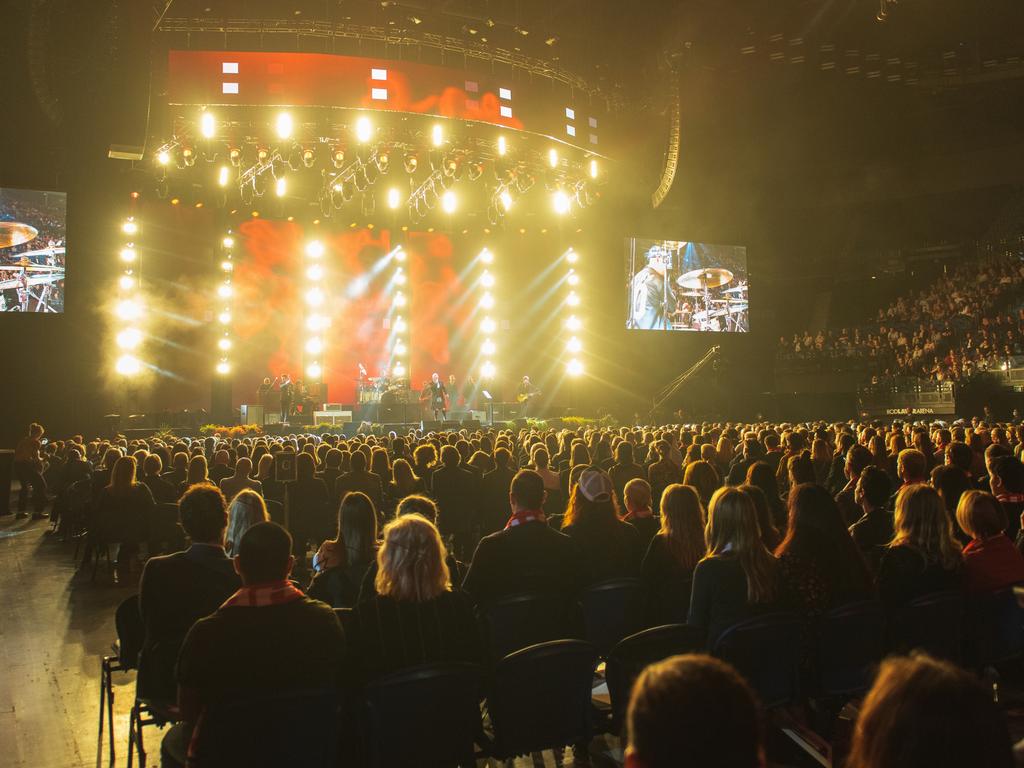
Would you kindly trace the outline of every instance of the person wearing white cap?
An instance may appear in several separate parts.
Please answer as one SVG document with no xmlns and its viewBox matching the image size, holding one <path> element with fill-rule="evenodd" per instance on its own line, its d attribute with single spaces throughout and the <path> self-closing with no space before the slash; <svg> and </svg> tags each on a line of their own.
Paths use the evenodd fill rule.
<svg viewBox="0 0 1024 768">
<path fill-rule="evenodd" d="M 577 542 L 583 552 L 585 568 L 591 583 L 609 579 L 638 576 L 643 553 L 641 538 L 636 528 L 620 519 L 618 507 L 610 477 L 602 471 L 590 467 L 581 473 L 571 492 L 569 505 L 563 520 L 563 531 Z"/>
</svg>

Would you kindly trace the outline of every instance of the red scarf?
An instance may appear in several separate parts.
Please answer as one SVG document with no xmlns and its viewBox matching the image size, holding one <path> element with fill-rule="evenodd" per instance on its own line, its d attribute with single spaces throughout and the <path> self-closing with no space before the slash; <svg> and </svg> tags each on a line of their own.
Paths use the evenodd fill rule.
<svg viewBox="0 0 1024 768">
<path fill-rule="evenodd" d="M 546 517 L 543 511 L 539 510 L 520 510 L 512 514 L 505 527 L 505 530 L 515 527 L 528 522 L 537 521 L 546 522 Z"/>
<path fill-rule="evenodd" d="M 264 607 L 283 604 L 300 599 L 306 595 L 287 580 L 244 586 L 237 591 L 222 604 L 221 608 L 232 607 Z"/>
<path fill-rule="evenodd" d="M 1010 493 L 1006 493 L 996 496 L 997 500 L 1002 503 L 1020 503 L 1024 502 L 1024 494 Z"/>
</svg>

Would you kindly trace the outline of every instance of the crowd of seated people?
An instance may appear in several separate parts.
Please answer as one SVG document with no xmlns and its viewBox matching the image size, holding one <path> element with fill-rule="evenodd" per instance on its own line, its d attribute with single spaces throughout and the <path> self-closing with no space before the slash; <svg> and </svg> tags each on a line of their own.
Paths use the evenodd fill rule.
<svg viewBox="0 0 1024 768">
<path fill-rule="evenodd" d="M 1024 426 L 975 421 L 954 423 L 714 424 L 562 430 L 509 429 L 353 437 L 301 435 L 197 440 L 66 440 L 37 448 L 59 502 L 65 471 L 79 479 L 84 461 L 92 504 L 86 527 L 118 545 L 121 578 L 141 563 L 140 612 L 146 635 L 138 686 L 185 724 L 240 685 L 247 690 L 308 689 L 312 680 L 359 687 L 397 670 L 430 662 L 481 662 L 487 658 L 476 617 L 503 598 L 528 592 L 572 598 L 591 585 L 614 579 L 637 579 L 646 626 L 683 622 L 701 630 L 709 652 L 729 626 L 781 609 L 801 617 L 801 676 L 815 674 L 814 622 L 833 607 L 876 598 L 891 617 L 922 595 L 959 589 L 969 595 L 990 594 L 1024 581 L 1021 522 L 1024 505 Z M 182 552 L 159 554 L 149 533 L 149 520 L 167 488 L 177 488 L 180 522 L 190 543 Z M 730 668 L 698 658 L 690 671 L 664 671 L 667 679 L 690 674 L 736 692 L 738 709 L 746 694 Z M 242 680 L 248 670 L 285 643 L 291 650 L 288 664 Z M 666 764 L 641 743 L 634 744 L 633 766 Z M 183 756 L 189 725 L 179 725 L 167 748 Z M 295 480 L 275 478 L 275 464 L 294 462 Z M 954 673 L 921 660 L 912 663 L 940 678 Z M 296 627 L 308 624 L 310 634 L 296 654 Z M 344 631 L 330 608 L 352 610 Z M 859 765 L 894 764 L 873 762 L 866 744 Z M 335 655 L 316 642 L 345 650 Z"/>
<path fill-rule="evenodd" d="M 1019 298 L 1024 280 L 1024 263 L 1017 254 L 1001 254 L 965 263 L 919 291 L 909 293 L 878 312 L 877 317 L 862 325 L 838 330 L 804 331 L 779 340 L 778 355 L 781 361 L 809 361 L 826 362 L 832 367 L 853 364 L 867 365 L 878 381 L 899 377 L 914 377 L 938 382 L 964 380 L 979 372 L 998 370 L 1010 359 L 1024 353 L 1024 309 L 1004 309 Z"/>
</svg>

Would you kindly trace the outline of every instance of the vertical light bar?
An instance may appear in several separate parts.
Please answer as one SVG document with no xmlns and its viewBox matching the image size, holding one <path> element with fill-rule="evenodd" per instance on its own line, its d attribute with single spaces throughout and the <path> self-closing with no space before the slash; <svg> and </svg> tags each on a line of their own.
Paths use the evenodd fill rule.
<svg viewBox="0 0 1024 768">
<path fill-rule="evenodd" d="M 233 344 L 231 329 L 233 298 L 233 270 L 234 266 L 233 257 L 233 251 L 235 243 L 233 233 L 229 229 L 222 239 L 221 244 L 222 252 L 216 291 L 217 295 L 216 299 L 219 309 L 216 326 L 217 332 L 217 352 L 218 360 L 215 370 L 219 375 L 226 376 L 231 372 L 231 358 L 230 354 Z"/>
<path fill-rule="evenodd" d="M 496 374 L 494 359 L 497 353 L 497 347 L 494 339 L 499 323 L 494 319 L 496 312 L 495 286 L 496 282 L 493 271 L 494 255 L 486 246 L 480 253 L 479 261 L 481 265 L 481 271 L 478 281 L 480 298 L 479 303 L 482 317 L 480 329 L 481 333 L 480 360 L 480 377 L 482 381 L 492 380 Z"/>
<path fill-rule="evenodd" d="M 133 376 L 140 372 L 141 364 L 137 355 L 144 338 L 141 330 L 142 310 L 139 279 L 140 259 L 136 244 L 140 233 L 140 224 L 134 215 L 128 215 L 121 224 L 122 241 L 119 254 L 121 266 L 115 293 L 117 299 L 114 307 L 115 325 L 115 340 L 119 350 L 115 365 L 116 374 L 127 377 Z M 137 193 L 132 193 L 133 202 L 137 200 Z"/>
<path fill-rule="evenodd" d="M 408 276 L 406 270 L 407 255 L 400 244 L 393 253 L 394 271 L 392 277 L 393 289 L 391 311 L 391 343 L 389 369 L 392 376 L 396 378 L 405 378 L 410 376 L 408 361 L 408 346 L 406 334 L 409 327 L 405 318 L 408 313 Z"/>
<path fill-rule="evenodd" d="M 307 363 L 305 373 L 307 383 L 319 383 L 323 374 L 324 335 L 329 323 L 325 305 L 326 299 L 323 288 L 325 270 L 323 265 L 324 245 L 318 240 L 312 240 L 305 246 L 305 283 L 306 323 L 308 334 L 304 350 Z"/>
<path fill-rule="evenodd" d="M 578 269 L 579 255 L 571 246 L 565 254 L 567 269 L 566 279 L 565 318 L 564 325 L 565 331 L 566 373 L 571 377 L 577 377 L 583 373 L 583 365 L 580 356 L 583 350 L 582 342 L 581 297 L 581 277 Z"/>
</svg>

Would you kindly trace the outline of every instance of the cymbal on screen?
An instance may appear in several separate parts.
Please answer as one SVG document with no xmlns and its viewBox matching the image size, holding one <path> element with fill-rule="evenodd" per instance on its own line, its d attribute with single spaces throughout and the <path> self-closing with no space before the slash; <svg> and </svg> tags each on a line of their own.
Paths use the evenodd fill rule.
<svg viewBox="0 0 1024 768">
<path fill-rule="evenodd" d="M 0 249 L 12 247 L 28 242 L 36 238 L 38 234 L 38 230 L 30 225 L 16 222 L 0 222 Z"/>
<path fill-rule="evenodd" d="M 676 279 L 677 284 L 686 288 L 701 289 L 718 287 L 733 281 L 733 272 L 723 268 L 706 268 L 689 271 Z"/>
</svg>

